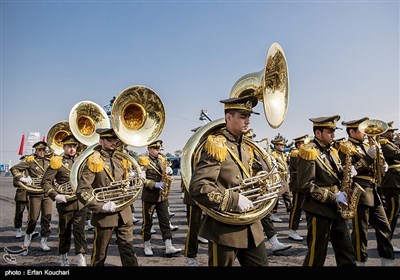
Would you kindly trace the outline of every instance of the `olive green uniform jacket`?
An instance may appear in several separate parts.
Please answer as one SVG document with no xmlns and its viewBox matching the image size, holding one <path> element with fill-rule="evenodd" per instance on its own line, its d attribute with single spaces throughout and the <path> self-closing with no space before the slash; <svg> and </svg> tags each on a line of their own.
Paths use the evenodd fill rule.
<svg viewBox="0 0 400 280">
<path fill-rule="evenodd" d="M 223 136 L 226 140 L 225 144 L 226 148 L 220 148 L 214 145 L 213 149 L 216 153 L 212 156 L 207 149 L 203 150 L 199 161 L 193 173 L 189 189 L 190 196 L 198 203 L 207 208 L 222 212 L 228 211 L 233 212 L 237 209 L 239 194 L 229 189 L 238 185 L 246 176 L 242 169 L 226 149 L 237 155 L 248 171 L 252 165 L 252 153 L 249 147 L 242 142 L 242 138 L 237 139 L 225 129 L 217 133 L 221 138 Z M 207 215 L 200 229 L 199 235 L 218 244 L 235 248 L 249 248 L 249 240 L 253 239 L 257 248 L 265 238 L 260 219 L 248 225 L 232 225 L 217 220 Z M 227 156 L 225 158 L 221 154 Z"/>
</svg>

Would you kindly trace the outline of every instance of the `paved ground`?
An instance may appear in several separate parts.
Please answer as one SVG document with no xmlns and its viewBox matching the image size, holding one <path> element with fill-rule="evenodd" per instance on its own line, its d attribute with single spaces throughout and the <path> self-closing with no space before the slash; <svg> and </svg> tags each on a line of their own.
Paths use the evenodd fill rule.
<svg viewBox="0 0 400 280">
<path fill-rule="evenodd" d="M 11 178 L 7 177 L 0 177 L 0 207 L 1 211 L 0 230 L 0 246 L 2 258 L 0 258 L 0 266 L 13 266 L 4 260 L 4 247 L 16 249 L 23 244 L 23 239 L 15 239 L 15 230 L 13 226 L 14 204 L 14 196 L 15 190 L 11 183 Z M 280 205 L 279 209 L 278 216 L 283 219 L 283 223 L 274 223 L 279 235 L 280 242 L 291 244 L 293 248 L 275 255 L 271 251 L 269 242 L 266 240 L 266 244 L 269 256 L 269 265 L 277 267 L 297 267 L 301 266 L 307 249 L 305 240 L 301 242 L 289 240 L 288 235 L 288 215 L 285 210 L 284 205 Z M 145 257 L 143 251 L 143 245 L 140 234 L 141 223 L 136 224 L 134 230 L 134 247 L 137 254 L 140 266 L 158 266 L 173 267 L 186 265 L 186 260 L 183 254 L 172 258 L 166 258 L 164 252 L 164 245 L 162 241 L 157 221 L 155 219 L 155 228 L 157 232 L 152 239 L 154 257 Z M 57 226 L 58 216 L 55 205 L 53 209 L 52 228 L 52 233 L 49 239 L 49 244 L 51 248 L 50 252 L 42 252 L 39 248 L 39 238 L 34 239 L 27 255 L 17 256 L 15 258 L 16 265 L 25 267 L 58 266 L 59 262 L 59 256 L 57 252 Z M 176 177 L 172 185 L 170 196 L 171 211 L 176 215 L 171 219 L 173 224 L 179 226 L 179 230 L 173 232 L 173 244 L 177 247 L 184 249 L 184 241 L 187 230 L 185 206 L 182 201 L 180 190 L 180 178 Z M 367 263 L 368 266 L 380 266 L 380 259 L 377 253 L 375 237 L 373 230 L 371 230 L 369 236 L 369 259 Z M 106 266 L 121 266 L 116 243 L 111 241 L 108 252 L 108 256 L 106 262 Z M 200 244 L 198 260 L 201 266 L 207 266 L 207 245 Z M 330 246 L 325 266 L 336 266 L 332 249 Z M 137 218 L 141 219 L 141 203 L 140 198 L 135 201 L 135 214 Z M 393 243 L 395 246 L 400 247 L 400 225 L 395 231 Z M 300 226 L 299 232 L 302 236 L 306 235 L 306 226 L 304 216 Z M 90 253 L 92 249 L 93 235 L 93 231 L 87 231 Z M 395 266 L 400 266 L 400 257 L 398 254 L 394 262 Z M 77 265 L 74 257 L 70 257 L 72 267 Z M 89 262 L 89 255 L 86 260 Z M 36 229 L 39 230 L 39 224 Z"/>
</svg>

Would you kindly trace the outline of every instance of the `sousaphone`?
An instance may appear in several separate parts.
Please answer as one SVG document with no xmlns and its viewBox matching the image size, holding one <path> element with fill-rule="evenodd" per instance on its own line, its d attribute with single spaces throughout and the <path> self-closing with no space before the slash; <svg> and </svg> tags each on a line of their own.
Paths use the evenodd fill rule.
<svg viewBox="0 0 400 280">
<path fill-rule="evenodd" d="M 62 141 L 64 138 L 72 133 L 68 121 L 64 120 L 57 123 L 52 126 L 48 132 L 46 137 L 48 145 L 50 149 L 53 153 L 57 155 L 61 155 L 64 151 L 63 150 L 63 146 Z"/>
<path fill-rule="evenodd" d="M 230 98 L 252 95 L 256 96 L 258 100 L 263 103 L 266 120 L 272 128 L 278 128 L 282 123 L 287 113 L 289 91 L 288 70 L 285 56 L 283 51 L 278 43 L 273 43 L 268 51 L 265 67 L 259 72 L 251 73 L 242 77 L 236 82 L 232 88 Z M 208 215 L 221 222 L 234 225 L 249 224 L 257 220 L 262 218 L 272 211 L 277 201 L 283 175 L 279 173 L 276 162 L 265 150 L 247 137 L 243 137 L 244 143 L 253 149 L 256 157 L 263 163 L 264 170 L 249 178 L 244 179 L 241 183 L 230 190 L 243 194 L 253 202 L 254 207 L 245 213 L 231 211 L 223 212 L 214 209 L 210 209 L 199 204 L 199 207 Z M 196 167 L 208 136 L 216 133 L 226 126 L 224 119 L 219 119 L 211 122 L 198 129 L 188 141 L 182 151 L 181 170 L 182 180 L 185 188 L 189 191 L 189 186 L 193 171 Z"/>
</svg>

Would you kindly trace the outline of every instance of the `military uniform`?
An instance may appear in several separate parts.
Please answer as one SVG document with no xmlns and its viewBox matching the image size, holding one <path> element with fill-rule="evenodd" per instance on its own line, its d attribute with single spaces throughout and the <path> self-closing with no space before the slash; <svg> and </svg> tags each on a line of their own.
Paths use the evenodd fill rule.
<svg viewBox="0 0 400 280">
<path fill-rule="evenodd" d="M 298 159 L 299 147 L 304 143 L 308 136 L 309 135 L 306 135 L 293 139 L 296 147 L 290 151 L 289 169 L 290 175 L 289 188 L 292 193 L 293 198 L 292 199 L 292 206 L 289 217 L 289 229 L 294 232 L 289 233 L 289 238 L 297 241 L 301 241 L 304 239 L 298 235 L 296 231 L 298 230 L 301 216 L 302 212 L 301 205 L 304 197 L 304 193 L 298 188 L 297 171 L 297 163 Z"/>
<path fill-rule="evenodd" d="M 107 255 L 107 250 L 113 233 L 117 234 L 116 235 L 122 266 L 138 266 L 137 258 L 133 246 L 133 224 L 130 204 L 125 205 L 122 209 L 107 210 L 103 207 L 106 203 L 96 200 L 92 193 L 93 189 L 109 186 L 113 182 L 127 179 L 132 168 L 127 161 L 116 150 L 105 150 L 101 145 L 96 147 L 94 153 L 88 157 L 87 161 L 78 179 L 78 184 L 76 194 L 79 201 L 89 208 L 92 212 L 92 223 L 95 233 L 91 263 L 92 266 L 104 266 Z M 105 143 L 104 141 L 114 141 L 118 139 L 113 129 L 97 129 L 96 131 L 100 136 L 100 144 Z"/>
<path fill-rule="evenodd" d="M 283 173 L 282 187 L 281 194 L 282 192 L 282 197 L 286 207 L 288 213 L 289 212 L 290 212 L 292 206 L 291 197 L 290 191 L 288 185 L 288 161 L 286 155 L 285 156 L 283 149 L 282 151 L 277 149 L 275 145 L 284 145 L 284 139 L 282 138 L 277 138 L 273 140 L 271 140 L 272 145 L 273 143 L 275 149 L 271 154 L 275 159 L 278 164 L 278 168 L 281 173 L 282 175 Z M 275 214 L 277 213 L 278 205 L 278 199 L 277 202 L 272 212 Z"/>
<path fill-rule="evenodd" d="M 40 214 L 40 221 L 41 229 L 40 233 L 41 237 L 46 239 L 50 236 L 51 230 L 52 201 L 38 185 L 38 191 L 27 191 L 29 203 L 29 215 L 26 228 L 26 240 L 26 246 L 30 246 L 30 234 L 32 234 L 35 228 Z M 10 170 L 16 182 L 19 182 L 21 178 L 29 175 L 32 178 L 41 178 L 45 172 L 49 165 L 49 159 L 45 156 L 40 158 L 36 153 L 32 155 L 27 156 L 19 163 L 13 166 Z M 33 148 L 37 150 L 41 149 L 42 150 L 46 149 L 47 143 L 40 141 L 33 145 Z"/>
<path fill-rule="evenodd" d="M 369 143 L 364 143 L 364 138 L 362 134 L 362 139 L 355 139 L 359 124 L 369 118 L 363 118 L 358 120 L 354 120 L 342 123 L 345 127 L 349 136 L 346 144 L 352 148 L 347 149 L 342 144 L 339 149 L 339 155 L 345 168 L 351 168 L 345 165 L 347 156 L 351 156 L 351 162 L 358 174 L 352 178 L 352 181 L 362 187 L 364 191 L 359 197 L 357 208 L 353 210 L 356 212 L 352 220 L 353 224 L 352 237 L 353 246 L 357 261 L 363 263 L 367 262 L 368 256 L 368 224 L 374 228 L 377 242 L 377 247 L 379 256 L 386 259 L 394 259 L 393 248 L 390 241 L 391 232 L 389 223 L 387 218 L 379 195 L 377 189 L 378 185 L 375 181 L 374 160 L 366 153 L 369 148 Z M 349 133 L 354 133 L 353 138 Z M 347 197 L 350 203 L 351 197 Z"/>
<path fill-rule="evenodd" d="M 384 156 L 385 160 L 388 165 L 388 169 L 382 181 L 381 185 L 381 189 L 383 194 L 385 198 L 386 204 L 385 209 L 391 228 L 391 239 L 392 239 L 396 224 L 398 220 L 400 209 L 399 204 L 400 206 L 400 149 L 393 141 L 393 132 L 398 129 L 393 127 L 393 122 L 388 122 L 389 128 L 387 132 L 382 135 L 380 141 L 382 152 Z"/>
<path fill-rule="evenodd" d="M 313 122 L 313 126 L 315 137 L 311 142 L 302 146 L 299 151 L 297 166 L 298 189 L 306 194 L 302 203 L 302 209 L 306 212 L 307 226 L 307 241 L 308 251 L 304 261 L 303 266 L 323 266 L 326 258 L 328 246 L 328 236 L 334 249 L 337 266 L 355 266 L 355 258 L 350 236 L 346 221 L 342 218 L 338 212 L 337 201 L 342 174 L 342 169 L 337 150 L 317 138 L 317 133 L 321 139 L 329 129 L 330 134 L 336 129 L 336 121 L 341 117 L 337 115 L 330 117 L 325 117 L 309 119 Z"/>
<path fill-rule="evenodd" d="M 172 238 L 172 234 L 170 226 L 170 219 L 168 209 L 169 205 L 168 198 L 170 183 L 165 180 L 167 179 L 166 168 L 168 163 L 165 157 L 160 154 L 157 156 L 150 154 L 147 156 L 143 156 L 139 157 L 138 162 L 145 172 L 146 176 L 141 198 L 142 202 L 142 214 L 143 218 L 142 229 L 142 237 L 145 245 L 145 255 L 149 256 L 153 255 L 150 244 L 152 223 L 153 224 L 152 217 L 154 210 L 156 211 L 163 240 L 166 244 L 171 242 Z M 148 149 L 154 149 L 158 150 L 162 148 L 162 140 L 156 140 L 148 145 Z M 174 248 L 169 251 L 167 247 L 166 254 L 168 255 L 182 251 Z M 165 183 L 162 188 L 157 188 L 158 184 L 163 183 Z"/>
<path fill-rule="evenodd" d="M 246 172 L 251 174 L 252 156 L 248 146 L 242 142 L 243 137 L 234 136 L 228 129 L 223 129 L 209 136 L 206 145 L 194 170 L 189 189 L 190 196 L 201 206 L 223 212 L 236 212 L 239 204 L 239 193 L 228 190 L 236 186 L 247 177 Z M 268 265 L 263 229 L 259 219 L 250 224 L 242 225 L 237 225 L 225 223 L 207 215 L 202 223 L 199 234 L 209 240 L 208 250 L 209 266 L 232 266 L 236 257 L 242 266 L 264 266 Z M 255 113 L 252 109 L 257 103 L 257 98 L 253 96 L 234 98 L 220 101 L 224 104 L 226 120 L 236 115 L 229 115 L 232 111 L 236 114 L 248 115 Z M 228 121 L 227 125 L 235 125 L 232 121 Z"/>
<path fill-rule="evenodd" d="M 68 199 L 65 203 L 56 203 L 56 207 L 58 211 L 59 220 L 58 231 L 59 246 L 58 248 L 59 254 L 65 254 L 69 252 L 71 244 L 71 228 L 74 238 L 74 242 L 75 254 L 86 254 L 87 250 L 87 243 L 84 231 L 85 224 L 87 213 L 87 207 L 83 208 L 83 204 L 79 201 L 74 194 L 71 194 L 72 199 Z M 53 186 L 54 180 L 56 184 L 61 185 L 70 182 L 71 170 L 73 164 L 76 158 L 76 153 L 72 156 L 63 153 L 61 156 L 53 155 L 50 160 L 50 165 L 43 176 L 42 183 L 42 187 L 47 195 L 54 201 L 57 195 L 65 195 L 62 193 L 58 193 Z M 62 141 L 62 145 L 79 145 L 78 141 L 71 135 L 67 135 Z"/>
</svg>

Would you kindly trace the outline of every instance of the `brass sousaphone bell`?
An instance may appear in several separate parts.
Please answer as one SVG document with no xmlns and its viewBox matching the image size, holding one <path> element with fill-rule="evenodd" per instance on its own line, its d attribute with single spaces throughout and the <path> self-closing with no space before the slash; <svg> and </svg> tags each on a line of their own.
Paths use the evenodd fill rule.
<svg viewBox="0 0 400 280">
<path fill-rule="evenodd" d="M 231 98 L 252 95 L 256 96 L 258 100 L 263 103 L 266 120 L 272 128 L 278 128 L 282 123 L 287 113 L 289 91 L 288 70 L 285 56 L 283 51 L 278 43 L 273 43 L 269 48 L 264 69 L 258 72 L 248 74 L 240 78 L 233 86 L 230 95 Z M 199 206 L 206 214 L 223 223 L 236 225 L 249 224 L 257 220 L 262 218 L 272 210 L 278 198 L 279 190 L 281 186 L 282 177 L 279 173 L 275 162 L 269 154 L 261 147 L 247 137 L 243 137 L 244 143 L 251 147 L 257 157 L 265 163 L 265 169 L 254 176 L 243 180 L 240 185 L 230 189 L 232 191 L 238 192 L 248 197 L 253 203 L 254 207 L 245 213 L 235 212 L 222 212 L 214 209 L 210 209 L 199 204 Z M 189 186 L 193 171 L 196 167 L 208 136 L 217 132 L 226 125 L 224 119 L 218 119 L 207 124 L 197 130 L 189 139 L 182 151 L 181 170 L 182 181 L 186 189 L 189 191 Z"/>
<path fill-rule="evenodd" d="M 62 141 L 64 138 L 72 133 L 68 121 L 64 120 L 57 123 L 52 126 L 48 132 L 46 137 L 48 145 L 50 149 L 53 153 L 57 155 L 61 155 L 64 151 L 63 150 L 63 146 Z"/>
</svg>

